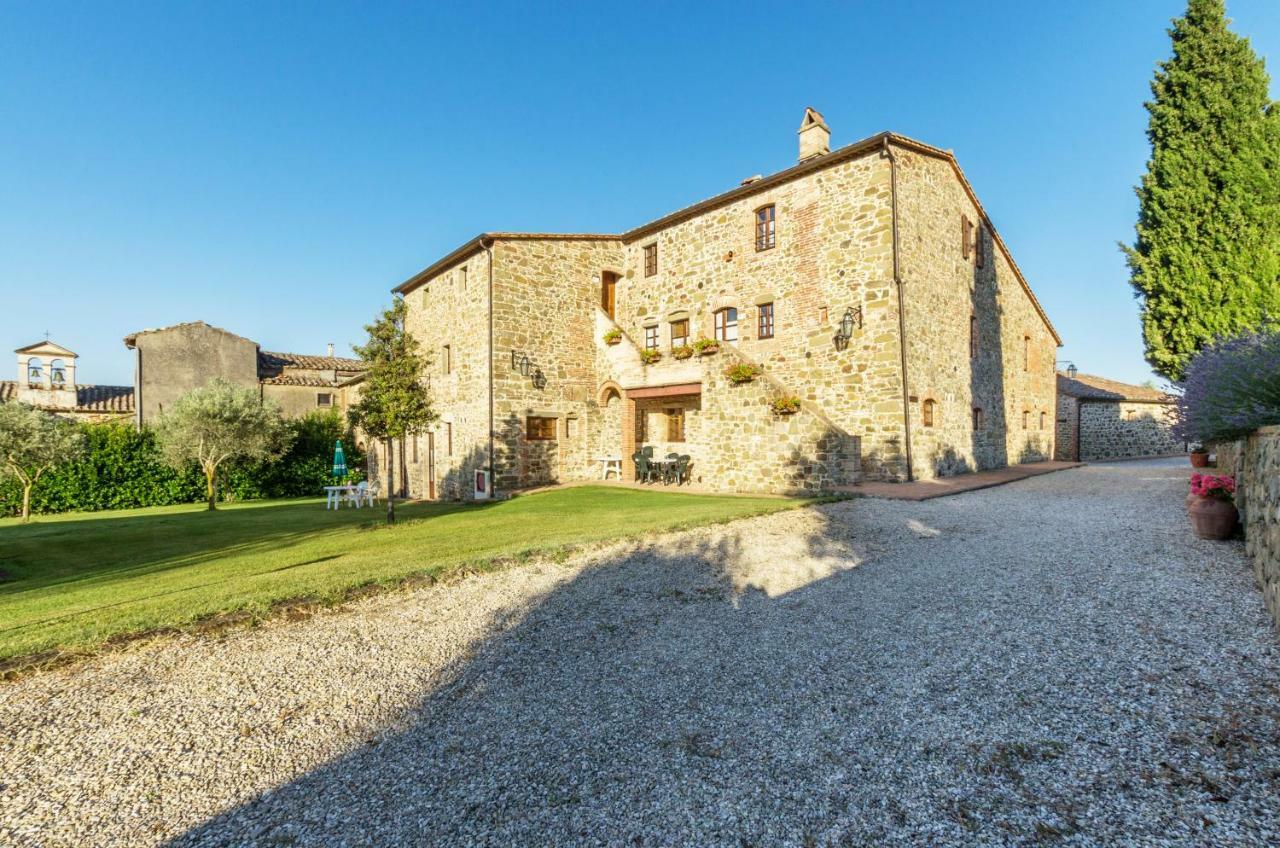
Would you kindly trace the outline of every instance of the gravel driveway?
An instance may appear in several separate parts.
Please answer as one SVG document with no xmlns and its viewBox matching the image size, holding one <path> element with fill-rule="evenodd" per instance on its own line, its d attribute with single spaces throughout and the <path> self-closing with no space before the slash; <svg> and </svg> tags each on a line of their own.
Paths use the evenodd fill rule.
<svg viewBox="0 0 1280 848">
<path fill-rule="evenodd" d="M 834 845 L 1264 845 L 1280 840 L 1280 652 L 1239 545 L 1194 541 L 1184 518 L 1185 464 L 1153 461 L 1091 466 L 925 503 L 858 500 L 693 531 L 370 600 L 341 611 L 225 636 L 170 639 L 0 687 L 0 845 L 356 846 L 417 845 L 819 846 Z"/>
</svg>

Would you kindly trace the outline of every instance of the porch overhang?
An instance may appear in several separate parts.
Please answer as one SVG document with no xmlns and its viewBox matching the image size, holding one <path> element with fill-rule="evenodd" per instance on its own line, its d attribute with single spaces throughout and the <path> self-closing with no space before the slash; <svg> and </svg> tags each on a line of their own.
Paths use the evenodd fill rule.
<svg viewBox="0 0 1280 848">
<path fill-rule="evenodd" d="M 628 399 L 662 398 L 678 396 L 700 395 L 702 391 L 702 385 L 699 381 L 692 383 L 681 383 L 656 386 L 647 386 L 624 389 L 625 394 Z"/>
</svg>

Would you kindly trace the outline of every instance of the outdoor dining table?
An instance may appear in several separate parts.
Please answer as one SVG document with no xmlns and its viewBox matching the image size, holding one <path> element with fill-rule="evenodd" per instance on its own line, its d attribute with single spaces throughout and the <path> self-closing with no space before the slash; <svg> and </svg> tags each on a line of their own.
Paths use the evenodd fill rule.
<svg viewBox="0 0 1280 848">
<path fill-rule="evenodd" d="M 599 456 L 594 459 L 602 465 L 602 479 L 607 480 L 610 472 L 615 472 L 619 481 L 622 477 L 621 456 Z"/>
<path fill-rule="evenodd" d="M 358 488 L 353 485 L 336 485 L 323 487 L 326 493 L 326 509 L 338 509 L 345 497 L 354 493 Z"/>
</svg>

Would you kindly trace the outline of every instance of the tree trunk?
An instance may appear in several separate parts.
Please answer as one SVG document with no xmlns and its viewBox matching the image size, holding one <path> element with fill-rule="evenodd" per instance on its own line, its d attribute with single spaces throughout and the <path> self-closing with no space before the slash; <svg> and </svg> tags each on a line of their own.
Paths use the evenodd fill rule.
<svg viewBox="0 0 1280 848">
<path fill-rule="evenodd" d="M 32 484 L 28 483 L 23 486 L 22 522 L 29 522 L 30 512 L 30 496 Z"/>
<path fill-rule="evenodd" d="M 394 490 L 393 486 L 394 478 L 393 446 L 394 442 L 389 438 L 385 440 L 386 451 L 387 479 L 386 503 L 387 501 L 387 525 L 394 524 L 395 520 L 394 507 Z"/>
<path fill-rule="evenodd" d="M 216 477 L 216 468 L 212 469 L 205 468 L 207 491 L 207 508 L 210 512 L 216 510 L 216 487 L 215 483 Z"/>
</svg>

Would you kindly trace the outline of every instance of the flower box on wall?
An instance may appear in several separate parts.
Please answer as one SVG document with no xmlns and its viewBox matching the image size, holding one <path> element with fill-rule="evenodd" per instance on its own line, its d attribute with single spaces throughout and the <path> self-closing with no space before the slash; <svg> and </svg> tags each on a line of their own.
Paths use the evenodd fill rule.
<svg viewBox="0 0 1280 848">
<path fill-rule="evenodd" d="M 701 356 L 711 355 L 719 352 L 720 347 L 718 342 L 705 338 L 701 338 L 693 343 L 694 350 Z"/>
</svg>

